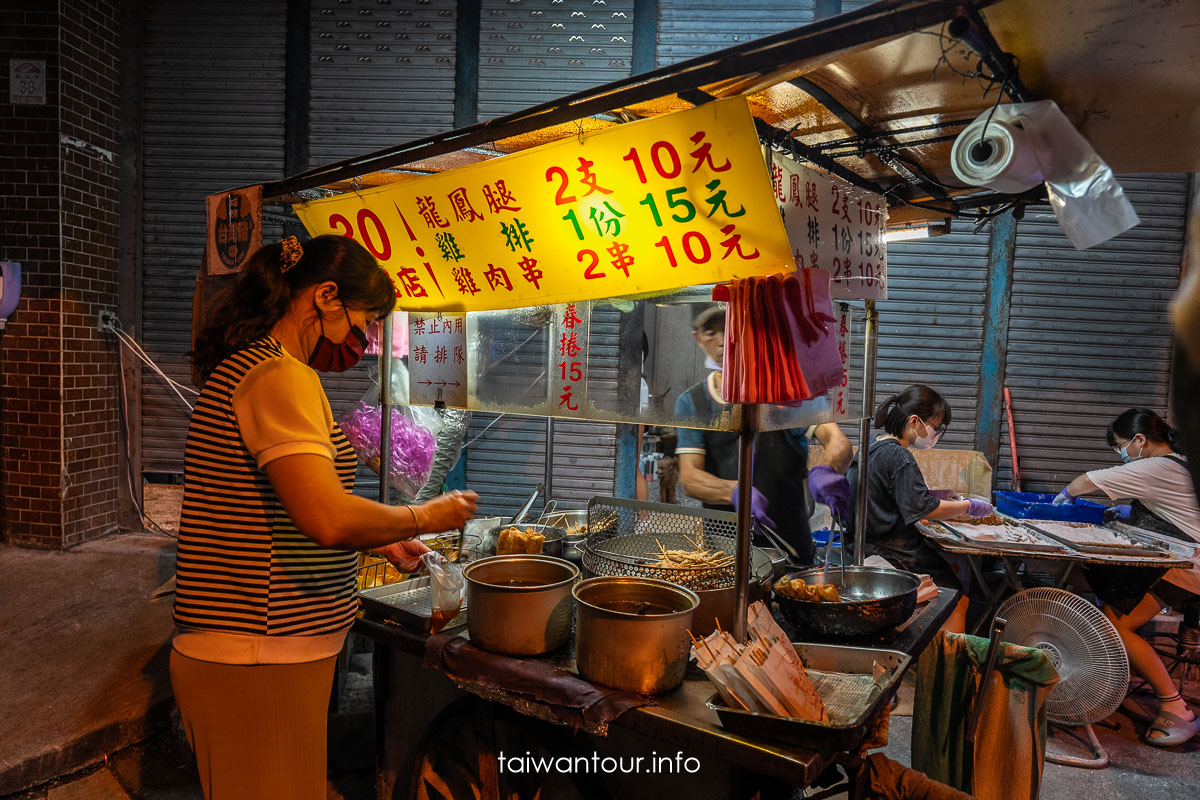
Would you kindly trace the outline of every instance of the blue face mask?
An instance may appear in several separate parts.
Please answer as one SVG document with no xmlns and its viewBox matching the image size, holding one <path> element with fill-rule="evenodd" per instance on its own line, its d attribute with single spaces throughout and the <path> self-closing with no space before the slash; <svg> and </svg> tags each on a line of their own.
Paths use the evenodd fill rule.
<svg viewBox="0 0 1200 800">
<path fill-rule="evenodd" d="M 1132 456 L 1127 452 L 1129 447 L 1132 443 L 1131 439 L 1126 445 L 1118 450 L 1119 455 L 1124 463 L 1130 463 L 1139 459 L 1140 459 L 1144 450 L 1144 442 L 1137 456 Z"/>
</svg>

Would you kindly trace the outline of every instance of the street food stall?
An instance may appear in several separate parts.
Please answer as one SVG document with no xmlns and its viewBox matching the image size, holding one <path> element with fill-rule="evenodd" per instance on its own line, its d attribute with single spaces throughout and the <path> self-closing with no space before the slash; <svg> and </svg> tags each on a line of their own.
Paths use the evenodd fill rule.
<svg viewBox="0 0 1200 800">
<path fill-rule="evenodd" d="M 408 396 L 392 393 L 391 318 L 381 348 L 381 499 L 388 500 L 393 405 L 412 405 L 738 432 L 741 496 L 750 496 L 755 432 L 859 420 L 859 442 L 867 442 L 874 403 L 877 300 L 887 298 L 886 236 L 932 235 L 951 217 L 982 222 L 1054 195 L 1055 187 L 975 149 L 972 163 L 955 165 L 964 129 L 1007 131 L 1040 123 L 1009 114 L 1002 102 L 1026 103 L 1051 84 L 1036 62 L 1023 67 L 992 34 L 996 22 L 1012 30 L 1024 3 L 886 2 L 484 123 L 323 167 L 246 191 L 289 204 L 311 235 L 336 233 L 360 240 L 389 272 L 409 327 Z M 684 791 L 699 797 L 790 797 L 795 788 L 847 781 L 851 797 L 865 792 L 865 748 L 886 741 L 887 707 L 900 679 L 956 605 L 957 593 L 943 588 L 917 602 L 916 582 L 884 592 L 892 616 L 872 628 L 840 628 L 831 621 L 866 596 L 819 598 L 776 596 L 776 618 L 760 616 L 779 574 L 752 543 L 749 502 L 733 515 L 597 496 L 583 517 L 555 526 L 483 529 L 497 555 L 466 565 L 466 605 L 438 618 L 434 586 L 425 578 L 366 588 L 356 631 L 374 639 L 379 797 L 608 797 Z M 723 296 L 742 313 L 741 348 L 790 318 L 749 315 L 742 288 L 794 271 L 831 311 L 819 334 L 839 357 L 839 379 L 818 392 L 774 387 L 730 391 L 733 413 L 685 418 L 645 405 L 635 381 L 601 387 L 589 361 L 589 322 L 600 309 L 621 313 L 623 337 L 647 337 L 640 312 L 647 304 L 706 303 Z M 857 673 L 857 705 L 816 721 L 732 708 L 706 670 L 716 642 L 749 648 L 780 629 L 815 676 Z M 893 578 L 851 564 L 836 582 L 828 564 L 813 585 L 851 587 L 854 574 L 876 586 Z M 1129 225 L 1120 208 L 1103 208 L 1104 231 L 1074 229 L 1079 236 L 1112 236 Z M 553 557 L 572 522 L 579 564 Z M 928 532 L 952 552 L 967 546 L 951 525 Z M 635 658 L 658 635 L 682 651 Z M 863 554 L 865 480 L 859 493 L 855 553 Z M 1117 136 L 1104 118 L 1093 124 L 1089 137 Z M 851 347 L 863 348 L 862 370 L 850 368 Z M 969 166 L 980 170 L 977 183 L 962 185 Z"/>
</svg>

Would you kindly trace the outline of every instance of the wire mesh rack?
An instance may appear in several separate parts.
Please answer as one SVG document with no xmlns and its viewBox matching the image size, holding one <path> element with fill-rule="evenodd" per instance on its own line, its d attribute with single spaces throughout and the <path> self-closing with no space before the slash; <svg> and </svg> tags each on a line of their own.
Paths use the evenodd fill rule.
<svg viewBox="0 0 1200 800">
<path fill-rule="evenodd" d="M 657 578 L 695 589 L 717 589 L 734 585 L 735 570 L 732 558 L 736 551 L 736 515 L 730 512 L 614 498 L 592 498 L 588 507 L 588 536 L 583 549 L 583 566 L 588 573 L 598 576 L 627 576 Z M 719 566 L 674 567 L 661 564 L 662 550 L 708 550 Z M 755 548 L 752 552 L 751 572 L 756 579 L 769 576 L 771 568 L 769 556 Z"/>
</svg>

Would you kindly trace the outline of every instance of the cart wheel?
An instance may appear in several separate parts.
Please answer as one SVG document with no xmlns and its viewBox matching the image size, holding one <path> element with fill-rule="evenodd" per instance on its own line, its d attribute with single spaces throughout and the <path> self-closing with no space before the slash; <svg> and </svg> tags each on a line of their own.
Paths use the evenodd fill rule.
<svg viewBox="0 0 1200 800">
<path fill-rule="evenodd" d="M 492 800 L 609 800 L 610 796 L 596 776 L 571 774 L 553 769 L 536 771 L 528 766 L 532 760 L 586 755 L 574 748 L 563 730 L 524 717 L 503 707 L 472 697 L 462 699 L 445 708 L 429 725 L 414 759 L 409 797 L 419 800 L 458 800 L 465 797 Z M 509 760 L 514 756 L 523 757 L 520 766 Z M 504 753 L 506 765 L 500 764 L 499 755 Z"/>
</svg>

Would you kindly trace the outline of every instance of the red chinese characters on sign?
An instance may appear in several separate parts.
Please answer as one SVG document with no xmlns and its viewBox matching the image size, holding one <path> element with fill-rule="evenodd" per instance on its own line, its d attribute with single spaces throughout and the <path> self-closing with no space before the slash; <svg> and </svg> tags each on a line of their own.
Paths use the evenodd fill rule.
<svg viewBox="0 0 1200 800">
<path fill-rule="evenodd" d="M 477 219 L 484 219 L 483 215 L 476 211 L 473 207 L 469 198 L 465 187 L 459 187 L 449 194 L 448 197 L 454 210 L 456 220 L 463 222 L 471 222 Z"/>
<path fill-rule="evenodd" d="M 521 206 L 516 204 L 516 197 L 507 189 L 505 180 L 499 179 L 492 185 L 483 186 L 482 191 L 490 212 L 494 214 L 503 211 L 510 211 L 515 212 L 521 210 Z"/>
<path fill-rule="evenodd" d="M 849 416 L 847 405 L 849 348 L 851 337 L 851 306 L 846 303 L 839 303 L 835 306 L 838 317 L 837 339 L 839 356 L 842 367 L 842 379 L 840 384 L 835 390 L 831 391 L 831 398 L 834 403 L 834 411 L 838 417 L 843 418 Z"/>
<path fill-rule="evenodd" d="M 467 370 L 465 313 L 414 314 L 409 316 L 410 355 L 409 360 L 409 403 L 417 405 L 444 405 L 465 408 L 467 400 Z"/>
<path fill-rule="evenodd" d="M 588 307 L 573 303 L 556 307 L 553 344 L 556 356 L 556 373 L 553 377 L 554 413 L 565 416 L 584 416 L 586 412 L 586 390 L 585 373 L 587 334 L 586 319 L 590 316 Z"/>
</svg>

